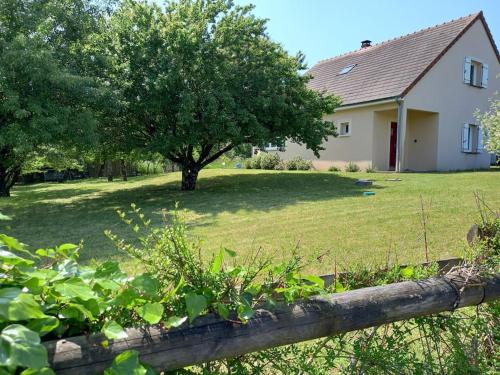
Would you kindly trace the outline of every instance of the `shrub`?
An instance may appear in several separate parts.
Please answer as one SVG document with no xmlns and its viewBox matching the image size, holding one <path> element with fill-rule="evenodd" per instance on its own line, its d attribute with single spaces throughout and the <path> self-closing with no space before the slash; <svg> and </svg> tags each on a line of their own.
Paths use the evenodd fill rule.
<svg viewBox="0 0 500 375">
<path fill-rule="evenodd" d="M 251 158 L 251 168 L 254 169 L 261 169 L 261 158 L 262 158 L 261 154 L 260 154 Z"/>
<path fill-rule="evenodd" d="M 164 172 L 164 167 L 162 162 L 155 161 L 157 162 L 147 160 L 145 161 L 140 161 L 136 163 L 136 168 L 139 174 L 144 175 L 151 175 L 160 174 Z"/>
<path fill-rule="evenodd" d="M 366 169 L 366 172 L 369 173 L 375 173 L 377 170 L 375 166 L 374 168 L 374 166 L 370 164 Z"/>
<path fill-rule="evenodd" d="M 248 158 L 244 160 L 244 167 L 247 169 L 252 169 L 252 162 L 253 158 Z"/>
<path fill-rule="evenodd" d="M 274 170 L 281 160 L 278 154 L 272 153 L 263 153 L 265 154 L 260 154 L 262 155 L 260 161 L 261 169 L 270 170 Z"/>
<path fill-rule="evenodd" d="M 340 170 L 338 167 L 334 166 L 330 166 L 328 169 L 328 171 L 333 172 L 339 172 Z"/>
<path fill-rule="evenodd" d="M 360 169 L 358 165 L 352 162 L 350 162 L 346 165 L 345 170 L 347 172 L 358 172 Z"/>
<path fill-rule="evenodd" d="M 285 170 L 286 168 L 286 163 L 284 161 L 280 160 L 280 162 L 276 165 L 274 169 L 277 170 Z"/>
<path fill-rule="evenodd" d="M 302 157 L 298 156 L 286 162 L 286 168 L 289 170 L 308 170 L 312 169 L 312 162 L 304 159 Z"/>
</svg>

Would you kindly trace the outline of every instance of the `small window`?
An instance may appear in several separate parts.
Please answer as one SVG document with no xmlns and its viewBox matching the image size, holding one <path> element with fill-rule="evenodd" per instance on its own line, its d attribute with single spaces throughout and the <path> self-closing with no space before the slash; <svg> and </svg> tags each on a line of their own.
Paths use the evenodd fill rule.
<svg viewBox="0 0 500 375">
<path fill-rule="evenodd" d="M 470 57 L 466 57 L 464 64 L 464 83 L 475 87 L 486 88 L 488 84 L 488 65 L 484 63 L 477 59 Z"/>
<path fill-rule="evenodd" d="M 273 143 L 273 142 L 268 143 L 264 146 L 264 150 L 267 151 L 277 151 L 284 152 L 285 150 L 285 142 L 283 141 Z"/>
<path fill-rule="evenodd" d="M 350 65 L 349 65 L 345 67 L 339 71 L 338 75 L 341 75 L 349 73 L 356 65 L 357 64 L 352 64 Z"/>
<path fill-rule="evenodd" d="M 483 133 L 481 127 L 475 124 L 469 124 L 467 123 L 463 125 L 462 134 L 462 152 L 469 153 L 478 153 L 482 152 L 483 148 Z"/>
<path fill-rule="evenodd" d="M 343 121 L 339 123 L 339 136 L 349 136 L 351 132 L 351 126 L 350 121 Z"/>
</svg>

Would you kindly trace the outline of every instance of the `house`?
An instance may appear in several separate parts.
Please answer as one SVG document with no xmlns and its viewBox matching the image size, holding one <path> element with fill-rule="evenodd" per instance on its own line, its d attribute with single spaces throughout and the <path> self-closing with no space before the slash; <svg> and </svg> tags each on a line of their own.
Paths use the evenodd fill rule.
<svg viewBox="0 0 500 375">
<path fill-rule="evenodd" d="M 333 114 L 325 118 L 335 122 L 339 136 L 327 139 L 318 159 L 305 146 L 287 141 L 284 146 L 276 147 L 270 144 L 266 151 L 276 152 L 285 160 L 298 156 L 312 161 L 316 169 L 326 169 L 333 165 L 341 168 L 350 161 L 364 168 L 372 166 L 379 170 L 414 171 L 450 170 L 489 168 L 490 155 L 482 149 L 483 132 L 474 115 L 475 110 L 485 111 L 488 107 L 489 101 L 500 88 L 500 56 L 482 12 L 480 12 L 378 44 L 372 45 L 370 41 L 363 41 L 360 49 L 318 63 L 308 71 L 313 77 L 309 84 L 311 88 L 340 96 L 344 104 Z"/>
</svg>

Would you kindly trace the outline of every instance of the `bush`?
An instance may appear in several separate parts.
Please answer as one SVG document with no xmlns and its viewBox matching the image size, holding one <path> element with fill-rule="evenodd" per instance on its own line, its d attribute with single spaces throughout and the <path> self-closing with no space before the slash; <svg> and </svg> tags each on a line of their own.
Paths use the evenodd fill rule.
<svg viewBox="0 0 500 375">
<path fill-rule="evenodd" d="M 136 163 L 136 168 L 139 174 L 144 175 L 151 175 L 160 174 L 164 172 L 164 166 L 162 162 L 155 162 L 147 160 L 145 161 L 140 161 Z"/>
<path fill-rule="evenodd" d="M 278 154 L 272 153 L 263 153 L 260 160 L 261 169 L 270 170 L 274 170 L 281 160 Z"/>
<path fill-rule="evenodd" d="M 347 172 L 356 172 L 360 171 L 360 169 L 358 165 L 352 162 L 350 162 L 346 165 L 345 170 Z"/>
<path fill-rule="evenodd" d="M 334 166 L 330 166 L 328 169 L 328 171 L 333 172 L 339 172 L 340 170 L 338 167 Z"/>
<path fill-rule="evenodd" d="M 262 158 L 261 154 L 260 154 L 251 158 L 251 169 L 261 169 L 261 158 Z"/>
<path fill-rule="evenodd" d="M 308 170 L 312 169 L 312 162 L 304 159 L 302 157 L 298 156 L 286 162 L 286 168 L 289 170 Z"/>
<path fill-rule="evenodd" d="M 253 158 L 248 158 L 244 160 L 244 167 L 247 169 L 252 169 L 252 162 Z"/>
<path fill-rule="evenodd" d="M 370 164 L 366 169 L 366 172 L 369 173 L 375 173 L 377 170 L 375 166 L 374 168 L 374 166 Z"/>
<path fill-rule="evenodd" d="M 276 165 L 274 169 L 277 170 L 285 170 L 286 168 L 286 163 L 284 161 L 280 160 L 280 162 Z"/>
</svg>

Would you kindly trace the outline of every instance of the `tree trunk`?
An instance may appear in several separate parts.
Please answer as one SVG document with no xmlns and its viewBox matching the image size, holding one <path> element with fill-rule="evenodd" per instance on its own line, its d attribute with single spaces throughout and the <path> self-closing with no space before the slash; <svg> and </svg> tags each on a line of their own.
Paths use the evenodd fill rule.
<svg viewBox="0 0 500 375">
<path fill-rule="evenodd" d="M 182 177 L 181 190 L 186 191 L 190 191 L 195 189 L 199 171 L 201 169 L 197 166 L 193 166 L 192 165 L 188 166 L 183 166 L 182 173 Z"/>
<path fill-rule="evenodd" d="M 6 168 L 0 165 L 0 197 L 10 197 L 10 189 L 15 183 L 19 176 L 21 171 L 21 167 L 16 167 Z"/>
<path fill-rule="evenodd" d="M 106 159 L 105 162 L 105 170 L 108 182 L 112 182 L 113 180 L 113 168 L 112 161 L 108 159 Z"/>
<path fill-rule="evenodd" d="M 123 181 L 128 181 L 127 168 L 124 159 L 121 159 L 121 169 Z"/>
</svg>

